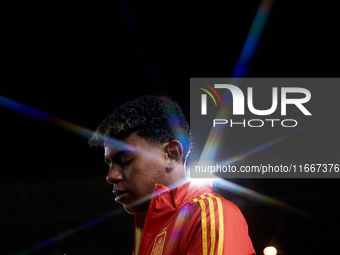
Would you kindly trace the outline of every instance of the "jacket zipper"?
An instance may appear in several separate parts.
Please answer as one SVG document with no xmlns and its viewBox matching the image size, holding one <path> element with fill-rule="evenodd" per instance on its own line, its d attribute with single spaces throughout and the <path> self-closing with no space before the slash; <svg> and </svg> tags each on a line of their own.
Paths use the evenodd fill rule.
<svg viewBox="0 0 340 255">
<path fill-rule="evenodd" d="M 153 204 L 155 199 L 154 200 L 154 195 L 153 197 L 157 184 L 158 183 L 156 183 L 153 190 L 151 197 L 150 205 L 149 206 L 148 211 L 146 215 L 143 228 L 143 232 L 140 244 L 141 245 L 143 244 L 143 239 L 146 239 L 142 237 L 146 236 L 145 235 L 146 233 L 145 229 L 146 230 L 145 226 L 147 226 L 148 219 L 151 212 L 152 211 L 149 211 L 150 208 L 153 208 L 152 205 Z M 143 246 L 140 246 L 139 249 L 139 255 L 142 255 L 144 251 L 143 252 L 144 248 Z"/>
</svg>

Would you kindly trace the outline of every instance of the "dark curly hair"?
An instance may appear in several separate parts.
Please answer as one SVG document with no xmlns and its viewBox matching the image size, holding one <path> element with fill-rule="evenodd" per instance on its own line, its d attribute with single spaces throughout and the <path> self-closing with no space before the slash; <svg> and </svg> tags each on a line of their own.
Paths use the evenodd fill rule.
<svg viewBox="0 0 340 255">
<path fill-rule="evenodd" d="M 189 153 L 191 144 L 190 139 L 190 132 L 188 123 L 179 105 L 169 98 L 161 96 L 142 96 L 134 100 L 126 103 L 117 108 L 105 118 L 96 130 L 96 131 L 89 140 L 89 145 L 94 146 L 103 145 L 106 136 L 118 139 L 126 135 L 137 132 L 137 135 L 145 139 L 149 142 L 159 144 L 176 140 L 180 141 L 183 146 L 183 160 L 185 161 Z"/>
</svg>

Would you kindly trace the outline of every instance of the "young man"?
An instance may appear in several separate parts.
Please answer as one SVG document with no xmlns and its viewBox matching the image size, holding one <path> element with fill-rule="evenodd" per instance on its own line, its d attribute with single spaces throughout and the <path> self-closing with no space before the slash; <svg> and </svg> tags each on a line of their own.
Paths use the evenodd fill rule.
<svg viewBox="0 0 340 255">
<path fill-rule="evenodd" d="M 126 211 L 135 215 L 135 238 L 134 255 L 187 254 L 242 255 L 248 255 L 255 254 L 248 232 L 247 224 L 240 210 L 232 203 L 212 191 L 211 185 L 196 185 L 186 179 L 185 162 L 190 149 L 190 133 L 188 124 L 178 104 L 166 97 L 144 96 L 133 101 L 127 102 L 105 118 L 89 141 L 90 145 L 103 145 L 105 150 L 105 161 L 109 166 L 107 181 L 113 185 L 113 192 L 116 196 L 115 201 L 122 204 Z"/>
</svg>

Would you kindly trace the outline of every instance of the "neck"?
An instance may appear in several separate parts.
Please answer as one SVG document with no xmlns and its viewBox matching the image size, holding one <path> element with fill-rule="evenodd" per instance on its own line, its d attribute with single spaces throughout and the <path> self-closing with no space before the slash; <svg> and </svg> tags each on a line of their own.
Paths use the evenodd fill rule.
<svg viewBox="0 0 340 255">
<path fill-rule="evenodd" d="M 147 213 L 147 211 L 143 212 L 141 212 L 135 213 L 135 224 L 137 228 L 143 229 L 146 215 Z"/>
<path fill-rule="evenodd" d="M 188 179 L 187 177 L 184 169 L 182 165 L 181 167 L 177 167 L 173 169 L 172 170 L 166 177 L 166 179 L 164 183 L 163 184 L 168 187 L 177 187 L 174 185 L 179 184 L 176 186 L 179 186 L 184 183 L 188 181 Z"/>
</svg>

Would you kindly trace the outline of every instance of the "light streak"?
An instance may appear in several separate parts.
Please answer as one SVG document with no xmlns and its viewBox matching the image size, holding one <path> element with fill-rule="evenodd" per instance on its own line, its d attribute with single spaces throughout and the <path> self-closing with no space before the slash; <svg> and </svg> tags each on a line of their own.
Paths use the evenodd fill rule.
<svg viewBox="0 0 340 255">
<path fill-rule="evenodd" d="M 94 131 L 76 124 L 63 120 L 45 112 L 22 103 L 0 95 L 0 106 L 1 106 L 10 110 L 24 115 L 37 120 L 48 122 L 52 124 L 60 127 L 75 134 L 76 134 L 88 139 L 92 137 Z M 102 140 L 107 140 L 113 144 L 118 148 L 129 146 L 131 146 L 116 139 L 109 137 L 101 136 Z"/>
<path fill-rule="evenodd" d="M 217 178 L 214 182 L 216 186 L 225 190 L 244 197 L 259 203 L 275 207 L 291 212 L 304 215 L 305 216 L 310 217 L 314 217 L 310 214 L 297 208 L 293 207 L 288 204 L 271 197 L 262 194 L 253 190 L 244 187 L 224 179 Z"/>
<path fill-rule="evenodd" d="M 63 239 L 80 231 L 91 226 L 101 222 L 108 219 L 108 218 L 116 215 L 124 211 L 123 208 L 121 208 L 104 215 L 100 217 L 87 222 L 75 228 L 63 233 L 53 237 L 45 240 L 27 249 L 21 251 L 15 254 L 16 255 L 25 255 L 42 248 L 62 239 Z"/>
<path fill-rule="evenodd" d="M 250 64 L 255 51 L 258 46 L 258 43 L 261 36 L 272 6 L 274 0 L 262 0 L 252 23 L 251 27 L 244 44 L 239 58 L 233 73 L 232 77 L 244 77 L 247 71 Z"/>
<path fill-rule="evenodd" d="M 237 63 L 232 76 L 234 78 L 239 77 L 243 77 L 247 71 L 255 51 L 258 46 L 258 42 L 261 36 L 267 19 L 270 13 L 271 8 L 274 0 L 262 0 L 258 9 L 243 47 Z M 199 160 L 205 162 L 214 161 L 217 155 L 221 148 L 223 139 L 221 139 L 223 132 L 222 127 L 212 128 L 207 139 L 207 141 L 203 149 L 201 156 Z M 224 99 L 223 97 L 223 105 L 219 110 L 217 114 L 217 119 L 220 116 L 224 116 L 224 118 L 229 115 L 230 111 L 227 109 L 230 104 L 231 100 L 230 96 L 227 93 Z"/>
<path fill-rule="evenodd" d="M 218 163 L 218 165 L 228 165 L 243 159 L 255 153 L 265 149 L 274 145 L 293 136 L 308 130 L 331 119 L 333 117 L 327 117 L 321 120 L 320 120 L 313 123 L 300 128 L 293 132 L 289 134 L 272 140 L 261 144 L 250 149 L 246 151 L 235 155 L 227 159 L 223 160 Z"/>
</svg>

